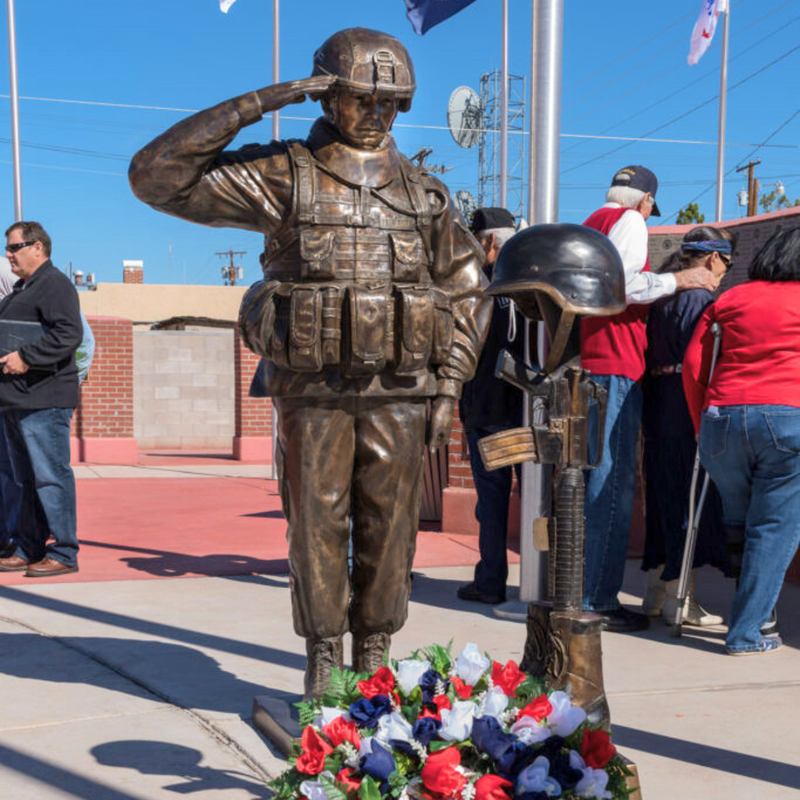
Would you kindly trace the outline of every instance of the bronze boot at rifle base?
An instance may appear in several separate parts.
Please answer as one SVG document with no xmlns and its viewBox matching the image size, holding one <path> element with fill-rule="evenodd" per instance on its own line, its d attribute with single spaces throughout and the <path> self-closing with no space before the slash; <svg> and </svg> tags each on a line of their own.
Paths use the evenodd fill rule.
<svg viewBox="0 0 800 800">
<path fill-rule="evenodd" d="M 239 228 L 264 234 L 263 277 L 245 294 L 238 327 L 245 344 L 263 359 L 250 393 L 271 397 L 278 412 L 281 495 L 287 520 L 294 629 L 310 643 L 305 693 L 320 695 L 328 664 L 338 660 L 316 643 L 337 641 L 348 630 L 357 634 L 355 659 L 366 671 L 382 663 L 390 638 L 406 620 L 418 518 L 425 445 L 435 449 L 448 442 L 453 410 L 464 382 L 472 378 L 491 312 L 491 299 L 484 296 L 483 253 L 454 206 L 445 185 L 400 154 L 389 131 L 398 113 L 409 110 L 416 87 L 414 69 L 406 48 L 393 36 L 360 27 L 334 33 L 314 54 L 312 76 L 244 93 L 182 120 L 137 153 L 128 173 L 135 195 L 158 210 L 204 225 Z M 284 106 L 319 99 L 323 111 L 306 138 L 225 150 L 240 130 Z M 348 545 L 352 539 L 352 575 L 348 575 Z"/>
</svg>

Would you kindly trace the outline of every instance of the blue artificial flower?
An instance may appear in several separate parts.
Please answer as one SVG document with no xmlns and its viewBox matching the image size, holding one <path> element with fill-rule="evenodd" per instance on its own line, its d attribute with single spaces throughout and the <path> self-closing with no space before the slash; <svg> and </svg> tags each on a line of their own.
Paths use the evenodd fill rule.
<svg viewBox="0 0 800 800">
<path fill-rule="evenodd" d="M 517 775 L 538 755 L 538 750 L 517 740 L 506 749 L 497 761 L 498 774 L 507 779 L 516 782 Z"/>
<path fill-rule="evenodd" d="M 472 731 L 472 742 L 479 752 L 486 755 L 498 762 L 508 748 L 519 740 L 514 734 L 505 732 L 496 718 L 489 716 L 484 716 L 474 720 Z"/>
<path fill-rule="evenodd" d="M 565 740 L 563 737 L 553 735 L 543 742 L 538 744 L 537 753 L 545 756 L 552 762 L 562 751 L 564 746 Z"/>
<path fill-rule="evenodd" d="M 359 763 L 362 772 L 369 775 L 381 784 L 384 790 L 388 784 L 388 778 L 396 769 L 396 764 L 394 759 L 390 752 L 381 746 L 377 741 L 373 740 L 371 747 L 371 752 L 361 757 Z"/>
<path fill-rule="evenodd" d="M 419 719 L 414 723 L 412 737 L 425 747 L 436 737 L 438 729 L 441 725 L 441 721 L 431 717 Z"/>
<path fill-rule="evenodd" d="M 446 693 L 448 687 L 450 682 L 448 678 L 443 678 L 439 673 L 432 669 L 428 669 L 419 680 L 419 685 L 422 691 L 423 702 L 427 704 L 432 704 L 434 695 Z M 444 691 L 436 692 L 437 683 L 441 683 L 444 687 Z"/>
<path fill-rule="evenodd" d="M 391 702 L 387 695 L 376 695 L 371 699 L 363 698 L 350 705 L 349 710 L 350 715 L 357 725 L 363 727 L 375 727 L 379 718 L 386 714 L 391 713 L 392 709 Z"/>
<path fill-rule="evenodd" d="M 565 753 L 560 753 L 550 758 L 550 775 L 561 785 L 564 790 L 571 790 L 583 777 L 583 770 L 571 767 L 569 754 Z"/>
</svg>

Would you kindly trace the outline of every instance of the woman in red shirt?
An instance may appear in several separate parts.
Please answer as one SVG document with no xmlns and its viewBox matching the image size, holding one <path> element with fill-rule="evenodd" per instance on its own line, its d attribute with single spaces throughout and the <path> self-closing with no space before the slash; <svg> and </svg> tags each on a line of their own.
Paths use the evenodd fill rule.
<svg viewBox="0 0 800 800">
<path fill-rule="evenodd" d="M 784 577 L 800 541 L 800 227 L 773 235 L 750 264 L 749 281 L 726 292 L 704 312 L 687 349 L 682 372 L 685 393 L 699 441 L 701 461 L 722 495 L 725 525 L 743 532 L 744 546 L 740 581 L 733 603 L 725 649 L 733 656 L 775 651 L 782 643 L 779 636 L 765 637 L 760 632 L 778 598 Z M 713 342 L 711 327 L 715 321 L 722 327 L 720 355 L 710 384 L 708 378 Z"/>
</svg>

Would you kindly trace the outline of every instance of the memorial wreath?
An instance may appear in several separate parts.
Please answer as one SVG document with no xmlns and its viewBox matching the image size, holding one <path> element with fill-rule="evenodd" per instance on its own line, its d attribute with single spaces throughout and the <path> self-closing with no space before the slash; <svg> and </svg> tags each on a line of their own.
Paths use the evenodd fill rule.
<svg viewBox="0 0 800 800">
<path fill-rule="evenodd" d="M 302 735 L 289 760 L 291 766 L 270 784 L 280 800 L 379 800 L 386 797 L 396 800 L 547 800 L 551 798 L 590 798 L 620 800 L 629 796 L 625 780 L 630 774 L 605 731 L 589 725 L 584 709 L 573 705 L 567 692 L 547 688 L 544 682 L 521 671 L 512 659 L 502 666 L 469 643 L 457 657 L 451 656 L 450 647 L 435 645 L 416 651 L 409 659 L 391 661 L 370 675 L 334 670 L 328 689 L 321 698 L 297 704 Z"/>
</svg>

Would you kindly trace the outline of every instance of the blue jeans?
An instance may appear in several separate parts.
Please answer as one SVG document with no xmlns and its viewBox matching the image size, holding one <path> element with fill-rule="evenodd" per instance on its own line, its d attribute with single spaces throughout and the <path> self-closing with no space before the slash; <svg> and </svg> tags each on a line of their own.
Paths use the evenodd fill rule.
<svg viewBox="0 0 800 800">
<path fill-rule="evenodd" d="M 475 516 L 479 523 L 479 540 L 480 562 L 475 566 L 474 580 L 477 588 L 484 593 L 505 596 L 508 573 L 507 551 L 506 547 L 509 505 L 513 475 L 512 466 L 489 471 L 484 468 L 478 447 L 478 441 L 485 436 L 498 432 L 504 428 L 491 426 L 467 431 L 470 461 L 477 494 Z M 520 473 L 517 466 L 518 481 Z"/>
<path fill-rule="evenodd" d="M 608 401 L 602 457 L 598 467 L 586 473 L 586 501 L 585 505 L 586 525 L 584 607 L 596 611 L 614 610 L 620 606 L 617 596 L 622 586 L 635 493 L 637 468 L 636 451 L 642 411 L 642 392 L 640 386 L 629 378 L 611 375 L 592 375 L 593 380 L 608 389 Z"/>
<path fill-rule="evenodd" d="M 20 517 L 15 539 L 16 555 L 32 563 L 48 557 L 70 566 L 77 565 L 78 540 L 77 536 L 75 480 L 70 464 L 70 425 L 73 409 L 49 408 L 33 410 L 10 410 L 3 413 L 5 431 L 15 480 L 21 491 Z M 50 537 L 55 541 L 48 544 Z"/>
<path fill-rule="evenodd" d="M 745 528 L 745 540 L 740 583 L 733 602 L 726 645 L 729 650 L 738 652 L 756 650 L 762 638 L 759 629 L 768 618 L 777 600 L 787 570 L 800 542 L 800 408 L 776 405 L 742 405 L 711 408 L 703 413 L 699 439 L 702 463 L 721 493 L 725 525 Z"/>
<path fill-rule="evenodd" d="M 10 542 L 16 529 L 20 508 L 21 495 L 20 490 L 15 481 L 1 415 L 0 416 L 0 550 Z"/>
</svg>

